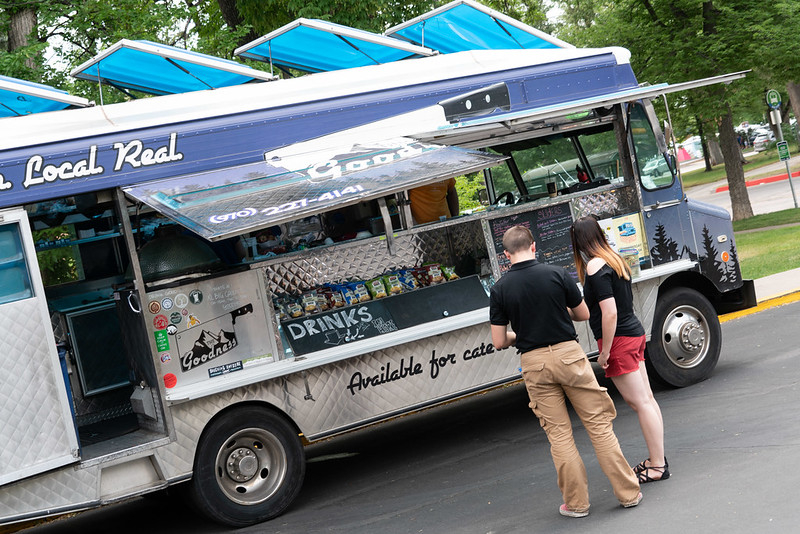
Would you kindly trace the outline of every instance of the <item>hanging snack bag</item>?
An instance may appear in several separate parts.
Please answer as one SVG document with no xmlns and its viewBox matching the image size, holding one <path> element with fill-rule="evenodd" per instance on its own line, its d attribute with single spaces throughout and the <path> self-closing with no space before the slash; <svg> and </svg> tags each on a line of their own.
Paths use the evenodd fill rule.
<svg viewBox="0 0 800 534">
<path fill-rule="evenodd" d="M 430 285 L 430 277 L 427 269 L 423 267 L 416 267 L 410 270 L 410 271 L 416 280 L 418 284 L 422 287 Z"/>
<path fill-rule="evenodd" d="M 289 315 L 287 311 L 285 299 L 281 298 L 279 299 L 274 299 L 273 304 L 274 302 L 274 310 L 277 317 L 280 322 L 282 322 L 288 319 Z"/>
<path fill-rule="evenodd" d="M 381 277 L 384 285 L 387 290 L 389 295 L 393 295 L 402 293 L 404 289 L 399 277 L 399 273 L 387 273 Z"/>
<path fill-rule="evenodd" d="M 429 280 L 429 284 L 432 285 L 444 282 L 445 280 L 440 264 L 436 263 L 432 263 L 423 265 L 423 269 L 427 269 L 427 276 Z"/>
<path fill-rule="evenodd" d="M 325 288 L 323 289 L 323 293 L 326 297 L 328 301 L 331 308 L 337 308 L 345 306 L 345 301 L 342 293 L 338 286 L 326 284 Z"/>
<path fill-rule="evenodd" d="M 398 278 L 401 284 L 404 291 L 411 291 L 418 288 L 419 284 L 416 278 L 411 270 L 404 269 L 398 272 Z"/>
<path fill-rule="evenodd" d="M 381 277 L 366 281 L 366 286 L 372 298 L 375 299 L 383 298 L 387 296 L 387 289 Z"/>
<path fill-rule="evenodd" d="M 329 310 L 332 306 L 328 298 L 328 295 L 322 289 L 318 289 L 316 293 L 317 293 L 317 307 L 320 312 Z"/>
<path fill-rule="evenodd" d="M 365 302 L 373 299 L 372 298 L 371 295 L 366 286 L 364 282 L 352 282 L 349 286 L 358 299 L 359 302 Z"/>
<path fill-rule="evenodd" d="M 295 299 L 287 299 L 285 302 L 285 306 L 287 315 L 291 318 L 297 318 L 301 317 L 305 315 L 303 307 L 299 301 Z"/>
<path fill-rule="evenodd" d="M 301 297 L 301 304 L 303 308 L 304 313 L 307 314 L 315 313 L 319 311 L 317 294 L 316 291 L 308 291 L 310 292 L 303 293 Z"/>
<path fill-rule="evenodd" d="M 450 266 L 441 266 L 441 270 L 446 280 L 454 280 L 460 278 L 455 271 L 455 268 Z"/>
<path fill-rule="evenodd" d="M 345 306 L 356 304 L 360 302 L 359 298 L 349 284 L 344 284 L 337 286 L 343 298 Z"/>
</svg>

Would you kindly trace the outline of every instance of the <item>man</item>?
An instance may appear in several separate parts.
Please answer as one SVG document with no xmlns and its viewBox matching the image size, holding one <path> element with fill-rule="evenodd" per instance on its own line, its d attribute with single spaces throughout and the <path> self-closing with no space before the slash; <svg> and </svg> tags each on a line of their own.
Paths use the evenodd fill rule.
<svg viewBox="0 0 800 534">
<path fill-rule="evenodd" d="M 515 226 L 506 231 L 503 237 L 504 254 L 513 265 L 491 289 L 490 314 L 492 340 L 496 349 L 515 345 L 520 354 L 522 374 L 530 399 L 530 406 L 547 434 L 564 502 L 558 510 L 562 515 L 570 517 L 585 517 L 589 511 L 588 484 L 586 470 L 575 444 L 565 398 L 569 400 L 582 421 L 592 442 L 600 465 L 612 485 L 616 497 L 624 508 L 636 506 L 642 497 L 637 479 L 622 453 L 611 424 L 617 412 L 605 388 L 599 386 L 587 357 L 578 343 L 573 320 L 584 321 L 589 318 L 589 311 L 576 284 L 563 268 L 537 262 L 535 258 L 535 244 L 530 231 L 522 226 Z M 512 331 L 506 329 L 510 322 Z"/>
<path fill-rule="evenodd" d="M 419 187 L 409 190 L 409 198 L 414 224 L 421 224 L 438 221 L 443 216 L 449 218 L 459 215 L 459 202 L 455 184 L 455 178 Z"/>
</svg>

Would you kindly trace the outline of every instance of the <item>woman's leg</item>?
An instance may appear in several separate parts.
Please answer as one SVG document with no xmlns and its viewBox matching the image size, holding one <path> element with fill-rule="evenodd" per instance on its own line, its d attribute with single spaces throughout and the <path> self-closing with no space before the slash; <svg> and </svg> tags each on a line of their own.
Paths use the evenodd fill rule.
<svg viewBox="0 0 800 534">
<path fill-rule="evenodd" d="M 644 367 L 644 362 L 641 362 L 639 370 L 611 378 L 616 387 L 628 405 L 637 413 L 639 421 L 648 450 L 650 460 L 646 465 L 660 467 L 665 466 L 664 450 L 663 421 L 660 409 L 652 393 Z M 654 479 L 660 478 L 660 473 L 652 469 L 647 474 Z"/>
</svg>

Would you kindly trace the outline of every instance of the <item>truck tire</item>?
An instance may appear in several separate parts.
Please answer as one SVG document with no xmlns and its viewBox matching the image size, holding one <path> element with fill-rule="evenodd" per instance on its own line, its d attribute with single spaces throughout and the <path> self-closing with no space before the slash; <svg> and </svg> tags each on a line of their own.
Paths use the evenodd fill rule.
<svg viewBox="0 0 800 534">
<path fill-rule="evenodd" d="M 717 365 L 721 347 L 721 330 L 717 314 L 708 300 L 700 292 L 687 288 L 674 288 L 659 296 L 657 301 L 650 340 L 646 349 L 648 374 L 661 383 L 676 387 L 684 387 L 706 379 Z"/>
<path fill-rule="evenodd" d="M 219 417 L 207 427 L 200 440 L 195 460 L 193 477 L 187 489 L 190 502 L 197 510 L 212 520 L 233 527 L 244 527 L 276 517 L 288 508 L 300 491 L 305 473 L 305 459 L 303 446 L 297 433 L 283 417 L 269 410 L 253 406 L 238 408 Z"/>
</svg>

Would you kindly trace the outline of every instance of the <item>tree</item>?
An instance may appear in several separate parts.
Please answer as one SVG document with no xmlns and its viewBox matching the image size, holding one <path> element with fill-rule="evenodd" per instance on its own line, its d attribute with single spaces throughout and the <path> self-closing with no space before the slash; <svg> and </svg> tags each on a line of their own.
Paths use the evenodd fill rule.
<svg viewBox="0 0 800 534">
<path fill-rule="evenodd" d="M 631 61 L 640 80 L 679 82 L 748 69 L 753 44 L 748 25 L 742 23 L 740 13 L 756 14 L 762 6 L 738 0 L 706 0 L 699 3 L 693 0 L 627 0 L 619 2 L 587 0 L 588 4 L 581 2 L 558 2 L 564 7 L 569 25 L 563 28 L 564 33 L 580 44 L 595 46 L 621 45 L 633 52 Z M 670 95 L 671 110 L 675 110 L 673 117 L 681 117 L 686 123 L 691 115 L 697 116 L 701 124 L 713 124 L 719 135 L 731 197 L 734 221 L 753 215 L 746 188 L 740 153 L 734 130 L 733 108 L 739 106 L 758 91 L 762 82 L 757 76 L 725 86 L 716 85 L 694 90 L 691 95 L 679 94 Z M 597 13 L 590 21 L 588 5 Z"/>
</svg>

